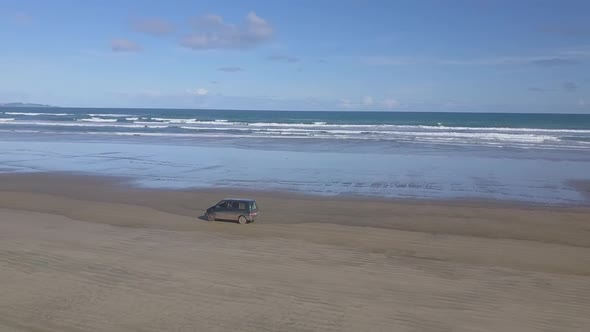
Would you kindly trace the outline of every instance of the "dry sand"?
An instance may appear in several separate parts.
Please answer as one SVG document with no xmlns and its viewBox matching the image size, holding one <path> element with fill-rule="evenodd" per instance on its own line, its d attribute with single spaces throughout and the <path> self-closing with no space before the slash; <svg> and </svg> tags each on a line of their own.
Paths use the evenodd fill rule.
<svg viewBox="0 0 590 332">
<path fill-rule="evenodd" d="M 590 324 L 590 209 L 585 207 L 549 207 L 467 201 L 437 202 L 393 201 L 350 198 L 330 199 L 280 193 L 247 193 L 231 191 L 175 191 L 136 189 L 117 179 L 52 174 L 0 175 L 0 331 L 431 331 L 587 331 Z M 259 221 L 245 226 L 226 222 L 211 223 L 195 217 L 220 198 L 244 194 L 256 198 L 263 214 Z"/>
</svg>

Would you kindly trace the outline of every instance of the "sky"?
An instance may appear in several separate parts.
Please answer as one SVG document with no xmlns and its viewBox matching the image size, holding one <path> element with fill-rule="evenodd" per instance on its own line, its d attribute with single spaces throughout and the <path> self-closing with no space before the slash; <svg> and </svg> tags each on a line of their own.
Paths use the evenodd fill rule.
<svg viewBox="0 0 590 332">
<path fill-rule="evenodd" d="M 125 107 L 361 111 L 525 112 L 590 113 L 590 0 L 525 0 L 513 1 L 491 0 L 400 0 L 205 1 L 107 0 L 67 1 L 0 0 L 0 102 L 27 102 L 76 107 Z"/>
</svg>

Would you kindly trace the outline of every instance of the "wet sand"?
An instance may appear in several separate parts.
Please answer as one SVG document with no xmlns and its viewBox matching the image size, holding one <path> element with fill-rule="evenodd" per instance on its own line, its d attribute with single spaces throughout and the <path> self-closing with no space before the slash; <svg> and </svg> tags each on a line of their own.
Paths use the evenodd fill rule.
<svg viewBox="0 0 590 332">
<path fill-rule="evenodd" d="M 334 331 L 585 331 L 590 324 L 590 207 L 556 207 L 473 201 L 402 201 L 315 197 L 283 193 L 223 191 L 176 191 L 133 188 L 122 179 L 54 174 L 0 175 L 0 331 Z M 204 209 L 226 196 L 248 196 L 256 199 L 261 209 L 261 219 L 249 225 L 199 220 Z"/>
</svg>

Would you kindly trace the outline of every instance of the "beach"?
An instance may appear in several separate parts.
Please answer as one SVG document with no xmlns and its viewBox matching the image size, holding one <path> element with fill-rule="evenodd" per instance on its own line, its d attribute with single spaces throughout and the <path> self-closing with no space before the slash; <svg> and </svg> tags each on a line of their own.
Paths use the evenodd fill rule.
<svg viewBox="0 0 590 332">
<path fill-rule="evenodd" d="M 400 200 L 350 196 L 326 197 L 274 191 L 247 191 L 243 189 L 154 189 L 134 186 L 129 179 L 57 173 L 0 174 L 0 329 L 8 331 L 192 331 L 196 330 L 289 331 L 537 331 L 541 330 L 584 331 L 590 324 L 590 208 L 586 206 L 556 206 L 480 200 Z M 255 197 L 261 209 L 261 219 L 247 225 L 199 219 L 205 209 L 227 196 Z"/>
</svg>

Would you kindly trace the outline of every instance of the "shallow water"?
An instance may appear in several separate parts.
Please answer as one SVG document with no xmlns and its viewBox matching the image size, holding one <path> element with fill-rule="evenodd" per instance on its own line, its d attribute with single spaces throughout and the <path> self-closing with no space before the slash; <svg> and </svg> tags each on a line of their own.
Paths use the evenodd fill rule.
<svg viewBox="0 0 590 332">
<path fill-rule="evenodd" d="M 91 137 L 72 134 L 4 133 L 0 135 L 0 172 L 25 172 L 60 171 L 132 177 L 140 186 L 175 188 L 231 188 L 283 190 L 324 195 L 360 195 L 397 198 L 472 198 L 511 200 L 538 203 L 567 204 L 587 204 L 587 198 L 568 185 L 569 180 L 590 179 L 590 156 L 578 151 L 535 149 L 463 148 L 437 146 L 393 145 L 381 143 L 369 144 L 362 142 L 284 140 L 254 139 L 167 139 L 143 137 Z"/>
</svg>

